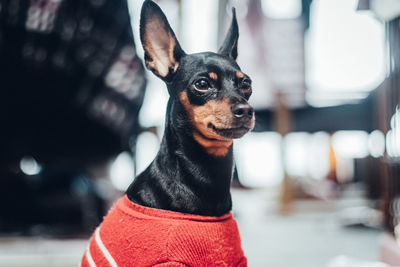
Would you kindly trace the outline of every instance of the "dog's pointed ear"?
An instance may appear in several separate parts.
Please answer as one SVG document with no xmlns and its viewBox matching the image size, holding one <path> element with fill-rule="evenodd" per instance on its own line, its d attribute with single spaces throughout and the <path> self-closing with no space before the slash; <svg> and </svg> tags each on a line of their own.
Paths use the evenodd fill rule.
<svg viewBox="0 0 400 267">
<path fill-rule="evenodd" d="M 232 8 L 232 22 L 224 41 L 220 48 L 219 47 L 218 53 L 229 57 L 235 60 L 237 60 L 236 59 L 238 55 L 238 42 L 239 34 L 238 25 L 236 17 L 236 12 L 235 8 Z"/>
<path fill-rule="evenodd" d="M 145 59 L 146 67 L 162 79 L 169 80 L 176 71 L 179 65 L 180 58 L 186 54 L 181 48 L 172 29 L 169 24 L 166 17 L 159 6 L 151 0 L 146 0 L 143 4 L 141 12 L 140 25 L 140 37 L 145 53 Z"/>
</svg>

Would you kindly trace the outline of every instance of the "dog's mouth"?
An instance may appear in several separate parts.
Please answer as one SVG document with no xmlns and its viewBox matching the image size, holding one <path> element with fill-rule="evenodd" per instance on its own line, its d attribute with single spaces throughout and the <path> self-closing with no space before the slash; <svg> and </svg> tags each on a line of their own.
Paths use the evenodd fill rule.
<svg viewBox="0 0 400 267">
<path fill-rule="evenodd" d="M 244 126 L 228 128 L 219 128 L 215 127 L 212 123 L 209 123 L 208 127 L 210 128 L 219 135 L 226 138 L 232 139 L 236 139 L 241 137 L 251 130 L 251 128 Z"/>
</svg>

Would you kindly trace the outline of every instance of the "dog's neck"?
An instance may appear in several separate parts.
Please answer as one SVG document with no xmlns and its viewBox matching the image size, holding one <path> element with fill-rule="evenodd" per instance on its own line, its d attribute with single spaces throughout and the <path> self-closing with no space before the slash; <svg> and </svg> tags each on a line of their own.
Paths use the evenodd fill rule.
<svg viewBox="0 0 400 267">
<path fill-rule="evenodd" d="M 165 130 L 160 149 L 156 157 L 147 169 L 137 177 L 128 189 L 127 194 L 130 200 L 138 204 L 155 208 L 170 210 L 186 213 L 214 216 L 220 216 L 230 211 L 232 205 L 230 191 L 230 186 L 233 170 L 233 164 L 232 145 L 225 156 L 219 157 L 208 154 L 193 138 L 192 127 L 189 122 L 183 106 L 178 100 L 171 99 L 168 103 Z"/>
</svg>

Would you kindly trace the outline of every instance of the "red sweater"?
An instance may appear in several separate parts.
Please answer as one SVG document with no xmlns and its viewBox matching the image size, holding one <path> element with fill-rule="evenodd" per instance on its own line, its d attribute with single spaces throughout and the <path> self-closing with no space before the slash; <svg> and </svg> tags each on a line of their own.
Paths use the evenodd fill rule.
<svg viewBox="0 0 400 267">
<path fill-rule="evenodd" d="M 91 238 L 86 252 L 82 259 L 81 266 L 161 266 L 247 266 L 247 260 L 243 253 L 237 224 L 231 212 L 220 217 L 204 216 L 182 213 L 145 207 L 131 202 L 126 195 L 115 204 Z"/>
</svg>

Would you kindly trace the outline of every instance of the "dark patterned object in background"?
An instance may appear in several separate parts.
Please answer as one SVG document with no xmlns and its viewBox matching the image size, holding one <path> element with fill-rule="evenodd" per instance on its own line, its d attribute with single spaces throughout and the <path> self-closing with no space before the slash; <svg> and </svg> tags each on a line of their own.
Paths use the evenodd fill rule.
<svg viewBox="0 0 400 267">
<path fill-rule="evenodd" d="M 392 133 L 392 137 L 388 137 L 386 142 L 391 143 L 391 148 L 394 149 L 400 145 L 399 134 L 400 125 L 398 124 L 400 116 L 400 18 L 396 18 L 386 23 L 386 37 L 388 45 L 389 65 L 389 75 L 382 86 L 381 101 L 385 104 L 385 108 L 380 111 L 381 118 L 380 123 L 380 127 L 387 137 L 389 131 Z M 384 158 L 381 163 L 381 180 L 384 191 L 382 198 L 383 202 L 385 218 L 385 228 L 395 235 L 398 241 L 400 237 L 400 184 L 399 180 L 400 174 L 400 155 L 393 155 L 387 150 Z"/>
<path fill-rule="evenodd" d="M 63 181 L 74 180 L 76 175 L 83 172 L 87 165 L 106 160 L 124 150 L 129 150 L 130 144 L 134 144 L 138 126 L 137 116 L 143 100 L 146 82 L 142 63 L 136 54 L 126 0 L 1 0 L 0 5 L 0 182 L 1 193 L 0 202 L 19 201 L 17 197 L 11 197 L 19 187 L 22 197 L 36 198 L 35 194 L 18 167 L 19 162 L 23 156 L 31 156 L 42 163 L 45 175 L 38 174 L 39 187 L 42 188 L 46 177 L 62 191 L 67 187 L 57 182 L 58 177 L 63 177 Z M 0 229 L 2 223 L 7 215 L 1 214 L 0 219 Z"/>
</svg>

